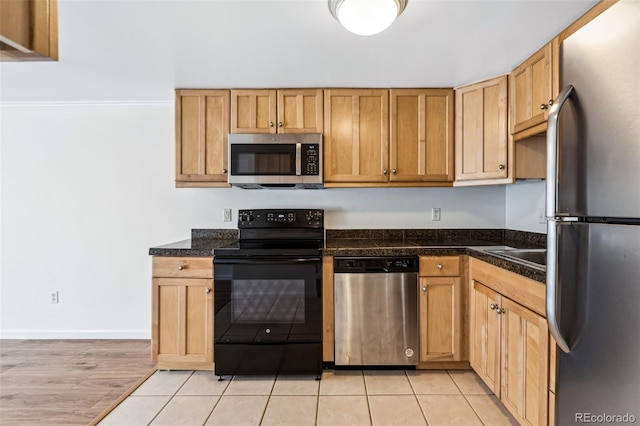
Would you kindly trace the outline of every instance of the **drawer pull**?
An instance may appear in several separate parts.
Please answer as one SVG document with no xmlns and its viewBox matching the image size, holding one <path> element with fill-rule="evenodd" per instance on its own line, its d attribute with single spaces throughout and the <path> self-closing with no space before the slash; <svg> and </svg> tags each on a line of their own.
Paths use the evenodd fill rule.
<svg viewBox="0 0 640 426">
<path fill-rule="evenodd" d="M 437 268 L 441 270 L 443 269 L 443 266 L 440 262 L 438 265 L 437 263 Z"/>
<path fill-rule="evenodd" d="M 183 265 L 179 265 L 178 268 L 178 270 L 184 270 L 185 268 L 185 266 Z"/>
</svg>

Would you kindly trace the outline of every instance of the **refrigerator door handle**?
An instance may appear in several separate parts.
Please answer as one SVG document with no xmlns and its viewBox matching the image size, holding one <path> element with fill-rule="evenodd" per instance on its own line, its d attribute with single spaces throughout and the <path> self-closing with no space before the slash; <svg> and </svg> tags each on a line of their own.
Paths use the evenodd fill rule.
<svg viewBox="0 0 640 426">
<path fill-rule="evenodd" d="M 566 353 L 570 352 L 569 345 L 561 333 L 557 318 L 558 314 L 557 299 L 559 287 L 558 284 L 558 231 L 559 221 L 552 219 L 548 219 L 547 224 L 547 258 L 546 281 L 546 314 L 548 327 L 550 332 L 560 349 Z"/>
<path fill-rule="evenodd" d="M 546 175 L 546 218 L 552 218 L 557 216 L 557 204 L 558 200 L 557 196 L 559 183 L 558 174 L 559 128 L 558 124 L 560 112 L 563 106 L 575 88 L 569 83 L 560 93 L 549 109 L 547 128 L 547 152 Z"/>
</svg>

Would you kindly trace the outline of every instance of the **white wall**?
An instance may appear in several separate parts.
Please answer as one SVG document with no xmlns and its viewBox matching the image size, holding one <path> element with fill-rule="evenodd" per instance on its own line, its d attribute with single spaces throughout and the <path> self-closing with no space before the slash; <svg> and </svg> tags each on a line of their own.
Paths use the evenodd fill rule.
<svg viewBox="0 0 640 426">
<path fill-rule="evenodd" d="M 545 181 L 519 181 L 515 184 L 506 186 L 505 204 L 506 216 L 505 221 L 507 229 L 511 229 L 531 232 L 546 233 L 546 224 L 539 221 L 540 214 L 543 214 L 545 206 Z"/>
<path fill-rule="evenodd" d="M 326 228 L 503 228 L 505 224 L 505 191 L 503 186 L 464 188 L 331 189 L 306 191 L 221 189 L 175 189 L 174 182 L 173 106 L 169 103 L 142 103 L 110 106 L 105 104 L 18 106 L 0 108 L 2 149 L 1 164 L 1 189 L 0 338 L 150 337 L 150 247 L 189 238 L 191 228 L 235 227 L 235 223 L 222 223 L 222 208 L 232 208 L 236 220 L 237 209 L 257 207 L 315 207 L 327 209 Z M 442 221 L 430 222 L 430 207 L 442 208 Z M 59 290 L 60 304 L 49 304 L 49 294 Z"/>
</svg>

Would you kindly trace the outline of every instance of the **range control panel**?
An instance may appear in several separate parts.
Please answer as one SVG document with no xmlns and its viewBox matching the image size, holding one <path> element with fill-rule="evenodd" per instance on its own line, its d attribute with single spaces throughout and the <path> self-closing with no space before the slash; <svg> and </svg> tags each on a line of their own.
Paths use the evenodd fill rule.
<svg viewBox="0 0 640 426">
<path fill-rule="evenodd" d="M 238 228 L 286 228 L 290 227 L 301 228 L 322 228 L 324 219 L 324 210 L 320 209 L 311 210 L 301 209 L 289 209 L 285 210 L 265 209 L 258 209 L 254 210 L 239 210 L 238 217 Z"/>
</svg>

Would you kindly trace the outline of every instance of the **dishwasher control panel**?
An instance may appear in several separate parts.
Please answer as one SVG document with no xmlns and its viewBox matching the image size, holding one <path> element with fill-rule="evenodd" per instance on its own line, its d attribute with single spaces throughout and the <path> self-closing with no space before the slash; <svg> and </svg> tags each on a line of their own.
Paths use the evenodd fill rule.
<svg viewBox="0 0 640 426">
<path fill-rule="evenodd" d="M 334 273 L 397 273 L 418 272 L 419 266 L 417 255 L 408 257 L 405 256 L 401 257 L 334 257 Z"/>
</svg>

